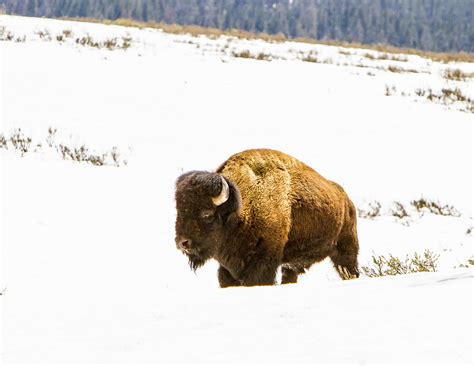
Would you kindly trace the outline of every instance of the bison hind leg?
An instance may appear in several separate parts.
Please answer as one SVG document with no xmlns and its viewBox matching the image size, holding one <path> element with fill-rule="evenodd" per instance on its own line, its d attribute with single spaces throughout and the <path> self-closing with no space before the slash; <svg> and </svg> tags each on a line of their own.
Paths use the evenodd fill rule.
<svg viewBox="0 0 474 366">
<path fill-rule="evenodd" d="M 359 272 L 357 268 L 352 268 L 350 271 L 347 266 L 337 265 L 335 268 L 341 278 L 341 279 L 346 280 L 355 279 L 359 277 Z"/>
<path fill-rule="evenodd" d="M 338 240 L 335 252 L 330 256 L 336 270 L 341 278 L 344 280 L 354 279 L 359 277 L 358 258 L 359 247 L 357 238 L 357 234 L 355 232 L 348 235 L 342 237 Z"/>
</svg>

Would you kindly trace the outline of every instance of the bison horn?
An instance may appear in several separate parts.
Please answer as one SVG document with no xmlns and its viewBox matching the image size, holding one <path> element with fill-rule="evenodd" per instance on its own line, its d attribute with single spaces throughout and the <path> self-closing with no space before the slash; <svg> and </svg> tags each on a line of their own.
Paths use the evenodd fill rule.
<svg viewBox="0 0 474 366">
<path fill-rule="evenodd" d="M 229 188 L 228 184 L 224 178 L 222 177 L 221 176 L 222 187 L 221 191 L 219 195 L 215 197 L 212 197 L 212 200 L 215 206 L 219 206 L 227 201 L 229 197 Z"/>
</svg>

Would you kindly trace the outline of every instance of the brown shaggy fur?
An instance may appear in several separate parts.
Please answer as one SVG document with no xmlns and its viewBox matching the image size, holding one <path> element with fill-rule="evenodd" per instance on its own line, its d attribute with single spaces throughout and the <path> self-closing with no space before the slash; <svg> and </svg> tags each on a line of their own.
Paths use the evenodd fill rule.
<svg viewBox="0 0 474 366">
<path fill-rule="evenodd" d="M 221 287 L 233 286 L 274 285 L 277 269 L 282 266 L 282 283 L 293 283 L 297 281 L 297 277 L 313 264 L 329 256 L 342 279 L 359 277 L 357 259 L 359 249 L 356 226 L 356 209 L 341 186 L 324 178 L 310 167 L 290 156 L 274 150 L 259 149 L 245 151 L 232 156 L 214 172 L 189 172 L 178 178 L 176 189 L 177 218 L 176 223 L 176 244 L 188 256 L 190 265 L 195 270 L 212 257 L 220 263 L 218 277 Z M 226 179 L 230 192 L 228 201 L 217 207 L 212 203 L 212 197 L 218 196 L 222 188 L 221 176 Z"/>
</svg>

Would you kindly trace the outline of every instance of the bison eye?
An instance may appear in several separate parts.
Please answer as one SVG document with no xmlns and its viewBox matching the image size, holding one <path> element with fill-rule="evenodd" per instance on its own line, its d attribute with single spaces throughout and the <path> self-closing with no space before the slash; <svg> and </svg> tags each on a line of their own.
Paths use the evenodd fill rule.
<svg viewBox="0 0 474 366">
<path fill-rule="evenodd" d="M 202 210 L 200 214 L 202 220 L 206 223 L 210 223 L 214 221 L 214 210 Z"/>
</svg>

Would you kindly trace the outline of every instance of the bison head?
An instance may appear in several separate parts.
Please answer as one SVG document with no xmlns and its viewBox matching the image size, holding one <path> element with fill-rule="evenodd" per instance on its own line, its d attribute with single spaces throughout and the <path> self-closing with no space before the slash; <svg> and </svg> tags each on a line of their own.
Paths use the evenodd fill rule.
<svg viewBox="0 0 474 366">
<path fill-rule="evenodd" d="M 231 224 L 231 217 L 235 217 L 240 206 L 239 193 L 234 184 L 218 174 L 206 172 L 192 171 L 179 177 L 176 184 L 176 201 L 177 215 L 175 228 L 176 232 L 176 247 L 187 255 L 191 269 L 196 270 L 216 254 L 221 243 L 224 239 L 226 230 Z"/>
</svg>

